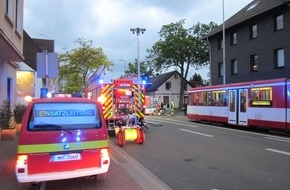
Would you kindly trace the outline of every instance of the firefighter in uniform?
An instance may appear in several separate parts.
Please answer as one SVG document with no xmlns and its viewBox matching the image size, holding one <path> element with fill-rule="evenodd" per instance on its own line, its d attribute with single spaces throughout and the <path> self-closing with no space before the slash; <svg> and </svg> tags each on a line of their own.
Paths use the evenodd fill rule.
<svg viewBox="0 0 290 190">
<path fill-rule="evenodd" d="M 174 104 L 173 99 L 170 104 L 171 114 L 173 117 L 174 115 Z"/>
</svg>

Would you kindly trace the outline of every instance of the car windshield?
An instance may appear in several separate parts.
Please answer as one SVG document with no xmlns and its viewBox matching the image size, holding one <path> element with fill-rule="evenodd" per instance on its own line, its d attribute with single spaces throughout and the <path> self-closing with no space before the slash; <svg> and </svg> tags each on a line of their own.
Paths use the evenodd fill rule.
<svg viewBox="0 0 290 190">
<path fill-rule="evenodd" d="M 98 110 L 96 104 L 92 103 L 73 103 L 69 102 L 65 103 L 38 103 L 34 105 L 29 117 L 30 121 L 28 126 L 29 130 L 33 130 L 37 131 L 42 130 L 63 130 L 76 129 L 80 129 L 101 128 L 101 121 Z"/>
</svg>

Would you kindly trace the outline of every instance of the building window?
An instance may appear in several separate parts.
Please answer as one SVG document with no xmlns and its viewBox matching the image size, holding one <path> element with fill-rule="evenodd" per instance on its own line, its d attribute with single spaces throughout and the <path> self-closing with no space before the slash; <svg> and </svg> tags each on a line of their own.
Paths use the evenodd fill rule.
<svg viewBox="0 0 290 190">
<path fill-rule="evenodd" d="M 283 49 L 279 49 L 275 50 L 275 66 L 276 68 L 280 68 L 285 66 L 284 57 L 284 49 L 282 48 Z"/>
<path fill-rule="evenodd" d="M 20 31 L 20 0 L 16 0 L 16 4 L 15 11 L 16 15 L 15 16 L 15 23 L 16 29 L 19 33 Z"/>
<path fill-rule="evenodd" d="M 218 38 L 218 49 L 222 49 L 223 43 L 223 42 L 222 38 Z"/>
<path fill-rule="evenodd" d="M 233 32 L 235 33 L 232 33 L 231 38 L 231 45 L 236 45 L 237 43 L 237 32 Z"/>
<path fill-rule="evenodd" d="M 255 72 L 258 71 L 258 55 L 256 54 L 252 55 L 250 57 L 250 64 L 251 72 Z"/>
<path fill-rule="evenodd" d="M 237 75 L 238 71 L 237 68 L 238 70 L 237 65 L 237 61 L 238 60 L 234 59 L 232 60 L 231 61 L 231 74 L 233 75 Z"/>
<path fill-rule="evenodd" d="M 254 39 L 257 38 L 257 34 L 258 36 L 257 31 L 257 25 L 255 24 L 256 25 L 251 25 L 250 28 L 250 39 Z"/>
<path fill-rule="evenodd" d="M 178 74 L 176 72 L 174 75 L 174 79 L 178 79 Z"/>
<path fill-rule="evenodd" d="M 275 17 L 275 26 L 274 24 L 275 28 L 275 31 L 278 31 L 283 29 L 284 28 L 283 15 L 282 14 Z"/>
<path fill-rule="evenodd" d="M 166 82 L 166 87 L 165 85 L 166 89 L 167 90 L 171 90 L 171 82 Z"/>
<path fill-rule="evenodd" d="M 6 0 L 5 5 L 5 12 L 8 16 L 9 10 L 9 0 Z"/>
<path fill-rule="evenodd" d="M 12 0 L 6 0 L 5 8 L 5 12 L 7 16 L 11 19 L 12 19 Z"/>
<path fill-rule="evenodd" d="M 222 77 L 224 75 L 224 71 L 223 64 L 221 61 L 219 64 L 218 62 L 218 73 L 219 77 Z"/>
<path fill-rule="evenodd" d="M 12 78 L 7 78 L 7 98 L 6 98 L 10 103 L 12 100 Z"/>
</svg>

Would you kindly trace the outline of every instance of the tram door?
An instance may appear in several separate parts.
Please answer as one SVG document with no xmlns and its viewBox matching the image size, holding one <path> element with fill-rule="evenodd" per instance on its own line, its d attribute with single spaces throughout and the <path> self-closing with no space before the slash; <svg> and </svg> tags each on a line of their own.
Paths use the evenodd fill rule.
<svg viewBox="0 0 290 190">
<path fill-rule="evenodd" d="M 233 124 L 236 125 L 237 123 L 237 91 L 235 90 L 229 90 L 229 101 L 228 105 L 229 107 L 228 118 L 228 122 L 229 124 Z"/>
<path fill-rule="evenodd" d="M 238 89 L 234 90 L 229 90 L 229 109 L 228 122 L 229 124 L 240 125 L 248 125 L 247 114 L 248 96 L 247 98 L 248 90 L 246 89 Z"/>
<path fill-rule="evenodd" d="M 238 114 L 238 123 L 239 125 L 243 125 L 247 126 L 248 124 L 247 110 L 248 106 L 248 98 L 247 93 L 248 95 L 248 90 L 246 89 L 239 89 L 239 104 L 237 105 L 239 105 L 238 109 L 239 107 Z"/>
</svg>

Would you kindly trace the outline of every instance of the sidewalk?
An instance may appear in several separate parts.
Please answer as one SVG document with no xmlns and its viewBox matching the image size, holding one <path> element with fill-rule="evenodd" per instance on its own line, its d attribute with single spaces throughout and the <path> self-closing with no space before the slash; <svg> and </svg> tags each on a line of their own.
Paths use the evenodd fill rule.
<svg viewBox="0 0 290 190">
<path fill-rule="evenodd" d="M 113 136 L 110 140 L 111 164 L 109 170 L 107 179 L 103 181 L 90 180 L 85 178 L 80 178 L 64 180 L 46 182 L 41 184 L 38 188 L 47 190 L 58 189 L 64 190 L 65 189 L 79 189 L 87 190 L 91 189 L 106 190 L 149 190 L 154 189 L 163 190 L 172 189 L 159 179 L 124 151 L 118 147 L 116 143 L 116 140 Z M 16 139 L 9 141 L 0 141 L 0 189 L 6 190 L 14 190 L 18 189 L 18 183 L 16 178 L 14 169 L 16 160 L 16 149 L 17 145 L 18 137 Z"/>
<path fill-rule="evenodd" d="M 0 141 L 0 189 L 3 190 L 9 189 L 10 190 L 18 189 L 17 180 L 15 176 L 15 170 L 16 156 L 16 146 L 18 138 L 14 139 L 15 140 Z"/>
</svg>

